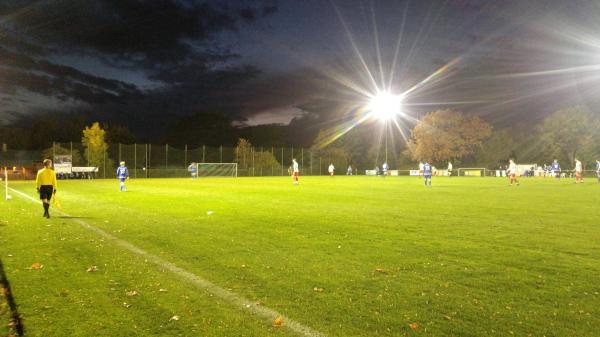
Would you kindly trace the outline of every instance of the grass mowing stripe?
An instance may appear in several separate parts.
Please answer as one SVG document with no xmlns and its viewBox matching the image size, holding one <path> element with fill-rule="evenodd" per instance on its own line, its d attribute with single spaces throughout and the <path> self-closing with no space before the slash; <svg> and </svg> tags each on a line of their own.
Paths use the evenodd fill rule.
<svg viewBox="0 0 600 337">
<path fill-rule="evenodd" d="M 283 318 L 284 326 L 300 335 L 308 337 L 317 337 L 325 335 L 313 329 L 285 316 L 274 310 L 264 306 L 255 304 L 251 301 L 218 286 L 202 277 L 185 270 L 155 255 L 151 254 L 136 246 L 128 242 L 114 236 L 97 227 L 93 226 L 78 218 L 71 218 L 75 222 L 87 229 L 94 232 L 117 245 L 139 256 L 144 258 L 158 266 L 170 271 L 182 278 L 187 280 L 199 288 L 207 291 L 220 299 L 225 301 L 236 307 L 243 309 L 270 322 L 280 315 Z M 26 199 L 35 203 L 40 203 L 38 200 L 22 192 L 12 188 L 8 188 L 18 195 Z M 58 210 L 58 212 L 68 217 L 67 213 Z"/>
</svg>

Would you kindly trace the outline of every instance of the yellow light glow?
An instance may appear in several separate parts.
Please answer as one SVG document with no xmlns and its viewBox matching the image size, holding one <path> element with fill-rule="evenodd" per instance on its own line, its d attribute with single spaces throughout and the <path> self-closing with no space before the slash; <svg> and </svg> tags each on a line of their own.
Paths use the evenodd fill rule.
<svg viewBox="0 0 600 337">
<path fill-rule="evenodd" d="M 372 115 L 379 119 L 384 121 L 388 121 L 394 119 L 398 115 L 402 113 L 402 97 L 398 95 L 394 95 L 390 93 L 386 92 L 380 92 L 371 99 L 368 107 Z"/>
</svg>

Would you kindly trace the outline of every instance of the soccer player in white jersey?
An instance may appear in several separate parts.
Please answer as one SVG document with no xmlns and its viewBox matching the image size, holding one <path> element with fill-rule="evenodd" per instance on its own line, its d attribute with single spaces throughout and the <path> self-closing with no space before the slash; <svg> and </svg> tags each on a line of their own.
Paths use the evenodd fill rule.
<svg viewBox="0 0 600 337">
<path fill-rule="evenodd" d="M 424 166 L 423 162 L 419 162 L 419 175 L 422 176 L 423 174 Z"/>
<path fill-rule="evenodd" d="M 294 157 L 292 164 L 292 169 L 293 173 L 292 174 L 294 186 L 299 184 L 299 167 L 298 163 Z"/>
<path fill-rule="evenodd" d="M 331 163 L 328 168 L 328 172 L 331 178 L 332 177 L 334 176 L 334 172 L 335 168 L 333 164 L 334 163 Z"/>
<path fill-rule="evenodd" d="M 452 174 L 453 166 L 451 162 L 448 162 L 448 167 L 447 169 L 449 178 Z"/>
<path fill-rule="evenodd" d="M 514 182 L 517 186 L 519 186 L 519 183 L 516 177 L 517 175 L 517 166 L 513 159 L 510 159 L 509 162 L 508 172 L 509 176 L 510 186 L 512 186 Z"/>
<path fill-rule="evenodd" d="M 597 160 L 596 163 L 596 170 L 598 182 L 600 183 L 600 160 Z"/>
<path fill-rule="evenodd" d="M 583 182 L 582 173 L 583 169 L 582 168 L 582 164 L 576 157 L 575 159 L 575 171 L 576 183 L 581 183 Z"/>
</svg>

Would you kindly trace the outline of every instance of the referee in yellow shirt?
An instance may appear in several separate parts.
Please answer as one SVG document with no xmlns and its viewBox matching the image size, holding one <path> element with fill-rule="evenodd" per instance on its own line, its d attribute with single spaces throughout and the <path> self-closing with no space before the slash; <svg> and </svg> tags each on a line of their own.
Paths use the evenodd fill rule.
<svg viewBox="0 0 600 337">
<path fill-rule="evenodd" d="M 37 190 L 43 203 L 44 211 L 44 217 L 50 218 L 49 211 L 50 201 L 52 197 L 56 192 L 57 188 L 57 181 L 55 172 L 52 169 L 52 161 L 49 159 L 45 159 L 43 162 L 44 168 L 38 171 L 36 181 Z"/>
</svg>

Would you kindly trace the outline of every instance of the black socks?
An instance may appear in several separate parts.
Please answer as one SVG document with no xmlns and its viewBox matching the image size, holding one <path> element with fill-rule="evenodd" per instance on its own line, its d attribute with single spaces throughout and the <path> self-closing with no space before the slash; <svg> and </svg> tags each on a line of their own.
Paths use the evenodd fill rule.
<svg viewBox="0 0 600 337">
<path fill-rule="evenodd" d="M 49 203 L 43 202 L 44 212 L 44 216 L 48 218 L 49 218 L 49 214 L 48 209 L 49 211 L 49 205 L 50 207 Z"/>
</svg>

